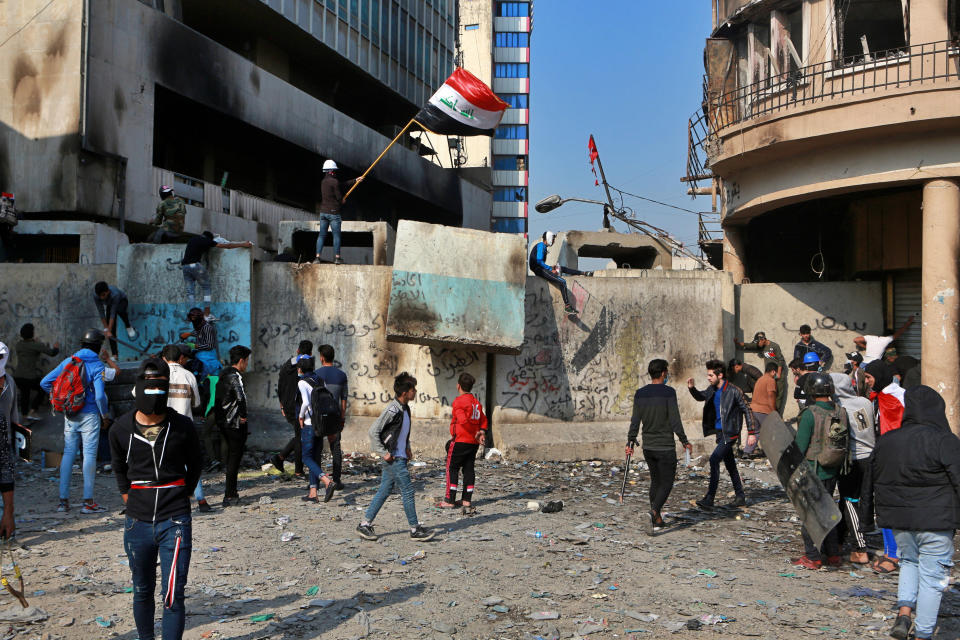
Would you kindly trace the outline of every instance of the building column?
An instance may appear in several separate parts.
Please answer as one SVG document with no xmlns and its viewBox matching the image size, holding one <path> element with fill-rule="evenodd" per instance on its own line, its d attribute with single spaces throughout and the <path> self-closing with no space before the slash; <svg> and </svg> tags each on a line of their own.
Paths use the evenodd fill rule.
<svg viewBox="0 0 960 640">
<path fill-rule="evenodd" d="M 743 227 L 728 226 L 723 228 L 723 270 L 731 273 L 732 278 L 735 285 L 742 284 L 746 277 L 744 240 L 743 238 L 745 230 Z"/>
<path fill-rule="evenodd" d="M 960 185 L 955 181 L 938 179 L 926 183 L 923 188 L 922 247 L 922 326 L 921 370 L 922 383 L 938 391 L 946 402 L 946 415 L 953 431 L 960 434 L 960 386 L 957 381 L 960 370 L 960 344 L 958 340 L 958 322 L 960 318 L 960 269 L 957 264 L 960 259 Z"/>
</svg>

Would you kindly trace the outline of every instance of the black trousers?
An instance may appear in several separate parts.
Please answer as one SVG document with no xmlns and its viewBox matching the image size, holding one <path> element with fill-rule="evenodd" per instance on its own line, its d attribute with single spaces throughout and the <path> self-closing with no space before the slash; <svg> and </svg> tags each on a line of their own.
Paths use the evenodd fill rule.
<svg viewBox="0 0 960 640">
<path fill-rule="evenodd" d="M 124 322 L 125 329 L 131 327 L 128 315 L 129 300 L 123 298 L 116 307 L 116 317 Z M 118 353 L 118 345 L 115 339 L 111 338 L 109 341 L 112 354 L 116 357 Z M 112 305 L 106 307 L 105 314 L 105 318 L 109 323 L 109 318 L 111 317 Z M 116 322 L 113 330 L 114 334 L 119 334 L 119 322 Z"/>
<path fill-rule="evenodd" d="M 643 449 L 643 455 L 650 471 L 651 481 L 649 492 L 650 505 L 652 510 L 659 514 L 673 488 L 678 461 L 675 450 L 655 450 Z"/>
<path fill-rule="evenodd" d="M 836 556 L 840 555 L 840 550 L 837 527 L 834 527 L 827 535 L 823 541 L 822 550 L 828 556 Z M 816 547 L 813 542 L 805 527 L 801 527 L 801 534 L 803 539 L 805 550 L 805 555 L 812 560 L 821 560 L 821 550 Z M 837 484 L 836 478 L 835 479 L 821 480 L 827 492 L 832 496 Z"/>
<path fill-rule="evenodd" d="M 342 464 L 341 433 L 339 433 L 334 436 L 329 436 L 318 440 L 317 449 L 314 454 L 316 460 L 321 460 L 323 449 L 325 445 L 329 447 L 332 459 L 332 480 L 336 483 L 341 482 L 342 470 Z"/>
<path fill-rule="evenodd" d="M 285 460 L 289 460 L 293 454 L 293 461 L 295 465 L 295 473 L 299 474 L 303 474 L 304 470 L 302 457 L 301 429 L 298 417 L 286 415 L 285 417 L 287 421 L 294 429 L 294 437 L 290 439 L 280 453 L 280 456 Z"/>
<path fill-rule="evenodd" d="M 224 498 L 230 498 L 238 497 L 237 478 L 248 434 L 248 427 L 245 423 L 238 428 L 225 427 L 220 429 L 225 453 L 225 483 Z"/>
<path fill-rule="evenodd" d="M 22 420 L 26 417 L 29 412 L 38 410 L 44 399 L 45 393 L 40 386 L 40 378 L 28 378 L 14 377 L 14 379 L 19 391 L 19 406 Z M 31 401 L 31 392 L 36 392 L 33 396 Z"/>
<path fill-rule="evenodd" d="M 474 490 L 475 480 L 475 460 L 479 445 L 474 443 L 448 441 L 446 447 L 447 453 L 445 483 L 445 500 L 449 503 L 453 503 L 456 499 L 458 486 L 461 488 L 462 500 L 471 503 Z M 462 471 L 463 485 L 458 485 L 458 479 Z"/>
<path fill-rule="evenodd" d="M 218 427 L 215 420 L 215 415 L 212 410 L 205 418 L 203 422 L 201 438 L 203 442 L 206 454 L 209 460 L 223 463 L 221 440 Z"/>
<path fill-rule="evenodd" d="M 838 527 L 838 540 L 841 545 L 846 537 L 850 535 L 852 546 L 858 551 L 866 551 L 866 540 L 860 526 L 861 518 L 863 487 L 865 473 L 870 473 L 869 459 L 853 460 L 848 472 L 838 478 L 838 485 L 840 500 L 840 506 L 843 517 L 842 525 Z"/>
</svg>

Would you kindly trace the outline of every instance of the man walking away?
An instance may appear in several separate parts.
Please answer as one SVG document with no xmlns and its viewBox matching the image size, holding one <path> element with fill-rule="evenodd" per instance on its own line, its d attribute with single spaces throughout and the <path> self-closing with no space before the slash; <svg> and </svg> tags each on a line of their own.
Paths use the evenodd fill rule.
<svg viewBox="0 0 960 640">
<path fill-rule="evenodd" d="M 328 225 L 332 232 L 334 257 L 335 264 L 342 264 L 341 253 L 341 216 L 340 212 L 343 198 L 342 190 L 356 183 L 362 182 L 364 178 L 360 176 L 349 181 L 340 181 L 337 176 L 338 166 L 334 160 L 328 159 L 323 164 L 324 177 L 321 182 L 321 202 L 319 206 L 319 233 L 316 245 L 316 254 L 315 263 L 319 263 L 327 232 Z"/>
<path fill-rule="evenodd" d="M 101 513 L 107 510 L 94 502 L 94 488 L 99 440 L 102 423 L 110 424 L 107 417 L 109 410 L 103 379 L 104 366 L 98 355 L 103 345 L 104 334 L 96 329 L 87 329 L 80 341 L 80 350 L 64 360 L 41 380 L 40 386 L 47 394 L 56 387 L 55 393 L 51 394 L 51 401 L 57 411 L 64 411 L 64 447 L 60 470 L 58 513 L 69 511 L 69 498 L 72 467 L 80 444 L 83 450 L 83 492 L 84 504 L 80 513 L 87 514 Z M 79 409 L 74 410 L 82 395 L 83 402 Z"/>
<path fill-rule="evenodd" d="M 331 452 L 332 464 L 332 475 L 336 490 L 341 490 L 345 487 L 342 482 L 342 450 L 341 446 L 342 432 L 344 426 L 349 388 L 346 374 L 340 369 L 334 365 L 335 352 L 333 347 L 325 344 L 318 348 L 321 366 L 316 370 L 315 374 L 324 384 L 338 402 L 340 409 L 340 430 L 335 434 L 328 435 L 326 439 Z M 320 450 L 316 455 L 318 460 L 322 458 L 323 439 L 319 444 Z"/>
<path fill-rule="evenodd" d="M 136 381 L 136 409 L 120 417 L 109 433 L 112 466 L 126 510 L 124 544 L 133 580 L 133 614 L 139 640 L 155 640 L 154 628 L 156 568 L 159 559 L 162 581 L 161 594 L 163 601 L 162 640 L 181 640 L 185 624 L 185 590 L 192 549 L 192 529 L 189 498 L 200 478 L 201 466 L 200 444 L 191 419 L 168 408 L 169 368 L 165 361 L 151 357 L 141 364 Z"/>
<path fill-rule="evenodd" d="M 281 413 L 294 430 L 294 437 L 289 440 L 281 452 L 271 457 L 271 462 L 280 472 L 284 474 L 284 463 L 292 454 L 295 466 L 295 475 L 302 476 L 304 472 L 302 457 L 301 430 L 299 416 L 300 402 L 298 364 L 300 360 L 312 357 L 313 343 L 308 340 L 304 340 L 299 343 L 296 354 L 281 365 L 277 383 L 278 396 L 281 406 Z"/>
<path fill-rule="evenodd" d="M 960 526 L 960 441 L 951 431 L 945 415 L 945 402 L 933 388 L 921 385 L 906 390 L 906 405 L 901 428 L 890 432 L 878 440 L 872 464 L 877 518 L 879 526 L 893 529 L 899 549 L 901 561 L 898 590 L 898 616 L 890 633 L 891 637 L 903 640 L 909 637 L 920 639 L 932 638 L 943 591 L 948 588 L 954 552 L 953 535 Z M 917 616 L 911 624 L 910 616 L 914 610 Z"/>
<path fill-rule="evenodd" d="M 316 376 L 313 358 L 308 357 L 299 360 L 297 366 L 300 379 L 298 383 L 298 389 L 301 396 L 301 402 L 298 416 L 302 441 L 303 462 L 310 471 L 308 495 L 302 498 L 306 501 L 319 502 L 318 489 L 321 480 L 325 487 L 324 503 L 330 501 L 336 489 L 335 483 L 325 474 L 321 461 L 323 436 L 318 434 L 313 425 L 313 406 L 312 399 L 314 389 L 324 386 L 323 382 Z"/>
<path fill-rule="evenodd" d="M 118 353 L 116 340 L 114 338 L 117 328 L 117 317 L 123 320 L 126 327 L 127 336 L 131 340 L 135 340 L 138 334 L 130 323 L 128 313 L 128 299 L 125 293 L 117 287 L 108 284 L 104 281 L 95 283 L 94 292 L 94 300 L 102 322 L 104 335 L 110 339 L 111 351 L 115 357 Z"/>
<path fill-rule="evenodd" d="M 239 505 L 240 501 L 237 485 L 237 478 L 248 434 L 247 413 L 247 403 L 241 374 L 247 370 L 251 351 L 247 346 L 237 345 L 229 350 L 229 366 L 225 367 L 220 373 L 215 392 L 216 398 L 215 413 L 217 426 L 223 441 L 225 473 L 225 484 L 223 507 Z"/>
<path fill-rule="evenodd" d="M 873 406 L 869 400 L 857 394 L 851 378 L 845 374 L 830 374 L 840 406 L 846 411 L 849 425 L 850 457 L 849 468 L 838 477 L 838 487 L 847 533 L 853 539 L 850 563 L 866 565 L 869 561 L 865 539 L 861 529 L 861 521 L 873 519 L 868 515 L 864 519 L 864 493 L 870 490 L 866 482 L 869 472 L 869 459 L 875 447 L 876 438 Z"/>
<path fill-rule="evenodd" d="M 177 240 L 184 231 L 185 217 L 187 212 L 185 202 L 174 194 L 173 187 L 164 184 L 159 190 L 161 201 L 157 207 L 153 223 L 158 228 L 152 238 L 152 243 L 162 243 Z"/>
<path fill-rule="evenodd" d="M 41 407 L 45 394 L 40 386 L 41 375 L 39 367 L 39 361 L 42 356 L 56 356 L 59 352 L 59 342 L 54 343 L 52 347 L 35 339 L 35 326 L 31 323 L 25 323 L 20 330 L 20 339 L 15 346 L 18 361 L 15 379 L 20 395 L 20 412 L 25 420 L 38 420 L 37 410 Z"/>
<path fill-rule="evenodd" d="M 758 356 L 766 363 L 775 362 L 778 367 L 776 376 L 777 386 L 777 392 L 776 411 L 782 415 L 784 410 L 787 398 L 787 380 L 786 375 L 787 363 L 778 344 L 768 339 L 763 331 L 757 331 L 751 344 L 735 341 L 738 347 L 744 350 L 759 350 Z"/>
<path fill-rule="evenodd" d="M 464 515 L 476 513 L 472 502 L 475 486 L 475 459 L 480 446 L 485 443 L 488 423 L 479 400 L 471 392 L 476 380 L 471 374 L 464 372 L 459 376 L 457 388 L 459 394 L 452 404 L 452 414 L 450 426 L 451 439 L 446 443 L 445 490 L 444 499 L 435 506 L 443 508 L 454 508 L 456 504 L 456 495 L 459 486 L 462 497 L 461 503 Z M 462 470 L 463 484 L 457 485 Z"/>
<path fill-rule="evenodd" d="M 560 275 L 561 273 L 573 275 L 593 276 L 593 271 L 581 271 L 557 265 L 552 267 L 546 263 L 547 248 L 553 245 L 557 235 L 551 231 L 545 231 L 540 242 L 534 244 L 529 257 L 529 267 L 534 274 L 546 280 L 560 291 L 562 299 L 564 303 L 565 313 L 570 314 L 577 314 L 577 309 L 571 302 L 566 282 Z"/>
<path fill-rule="evenodd" d="M 187 243 L 181 261 L 181 267 L 187 295 L 188 302 L 192 306 L 196 305 L 195 294 L 195 288 L 198 283 L 203 296 L 204 316 L 207 321 L 212 322 L 215 318 L 211 313 L 211 288 L 209 275 L 204 262 L 210 249 L 214 247 L 227 249 L 242 248 L 250 248 L 254 245 L 250 241 L 235 243 L 226 241 L 222 238 L 217 238 L 209 231 L 204 231 L 202 235 L 191 238 Z"/>
<path fill-rule="evenodd" d="M 410 440 L 411 428 L 411 418 L 409 404 L 416 396 L 416 379 L 405 371 L 395 378 L 394 385 L 395 399 L 391 401 L 368 431 L 372 452 L 382 457 L 382 473 L 380 486 L 357 529 L 361 537 L 368 540 L 377 540 L 372 523 L 395 486 L 400 490 L 403 508 L 410 528 L 410 537 L 415 540 L 426 541 L 434 538 L 435 532 L 422 526 L 417 517 L 414 490 L 410 478 L 407 464 L 411 454 Z"/>
<path fill-rule="evenodd" d="M 710 457 L 710 479 L 707 494 L 695 503 L 703 509 L 712 509 L 719 482 L 719 465 L 723 462 L 729 474 L 736 496 L 731 506 L 746 506 L 746 501 L 742 481 L 738 471 L 733 451 L 734 446 L 738 439 L 744 418 L 748 426 L 748 434 L 755 435 L 754 418 L 741 390 L 727 381 L 723 361 L 713 359 L 706 362 L 708 388 L 701 392 L 695 388 L 695 382 L 693 378 L 688 379 L 687 384 L 691 396 L 696 400 L 704 403 L 702 426 L 704 436 L 715 434 L 717 445 Z"/>
<path fill-rule="evenodd" d="M 756 382 L 751 403 L 751 409 L 754 421 L 754 434 L 748 435 L 747 444 L 743 452 L 748 455 L 753 455 L 757 448 L 757 437 L 764 419 L 771 413 L 776 412 L 777 384 L 776 377 L 779 367 L 775 362 L 768 361 L 765 365 L 764 375 Z"/>
<path fill-rule="evenodd" d="M 188 312 L 186 318 L 194 327 L 192 331 L 182 332 L 180 338 L 186 340 L 192 339 L 196 358 L 203 363 L 203 375 L 216 376 L 220 372 L 221 364 L 217 355 L 218 338 L 215 326 L 205 319 L 203 311 L 197 307 L 193 307 Z"/>
<path fill-rule="evenodd" d="M 648 373 L 652 381 L 635 392 L 633 403 L 633 412 L 627 435 L 626 455 L 631 456 L 642 424 L 642 452 L 650 470 L 651 480 L 649 493 L 651 526 L 654 532 L 665 527 L 661 511 L 673 488 L 677 465 L 677 460 L 674 433 L 688 453 L 693 449 L 685 434 L 679 412 L 676 391 L 668 385 L 668 362 L 662 359 L 654 359 L 648 363 Z"/>
<path fill-rule="evenodd" d="M 832 365 L 833 359 L 832 352 L 830 348 L 814 339 L 811 334 L 811 329 L 809 325 L 803 324 L 799 329 L 800 340 L 795 346 L 794 355 L 794 359 L 803 359 L 806 354 L 812 352 L 817 354 L 820 364 L 821 371 L 828 371 Z"/>
<path fill-rule="evenodd" d="M 905 323 L 890 336 L 886 336 L 864 335 L 856 336 L 853 340 L 858 351 L 863 352 L 862 358 L 864 366 L 869 363 L 882 357 L 886 348 L 893 342 L 901 337 L 904 332 L 912 325 L 916 318 L 915 316 L 911 316 Z"/>
</svg>

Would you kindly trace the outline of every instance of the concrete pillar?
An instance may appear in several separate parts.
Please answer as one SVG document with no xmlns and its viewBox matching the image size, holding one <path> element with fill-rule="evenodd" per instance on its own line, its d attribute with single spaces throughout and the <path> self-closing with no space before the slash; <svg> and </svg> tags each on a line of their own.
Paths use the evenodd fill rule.
<svg viewBox="0 0 960 640">
<path fill-rule="evenodd" d="M 958 341 L 958 322 L 960 318 L 960 267 L 960 185 L 953 181 L 937 179 L 926 183 L 923 188 L 922 249 L 922 383 L 937 390 L 945 400 L 947 417 L 953 431 L 960 434 L 960 387 L 956 376 L 960 370 L 960 345 Z"/>
<path fill-rule="evenodd" d="M 742 284 L 746 276 L 744 238 L 744 231 L 742 227 L 729 226 L 724 228 L 723 247 L 723 270 L 730 273 L 735 285 Z"/>
</svg>

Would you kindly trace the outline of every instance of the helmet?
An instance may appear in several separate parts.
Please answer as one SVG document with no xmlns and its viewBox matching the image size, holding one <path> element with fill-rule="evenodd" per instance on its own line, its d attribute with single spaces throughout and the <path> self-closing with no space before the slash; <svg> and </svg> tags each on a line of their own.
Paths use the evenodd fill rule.
<svg viewBox="0 0 960 640">
<path fill-rule="evenodd" d="M 80 341 L 81 346 L 91 346 L 92 350 L 99 351 L 105 339 L 105 336 L 101 330 L 92 328 L 85 331 Z"/>
<path fill-rule="evenodd" d="M 162 185 L 159 189 L 159 194 L 161 198 L 163 198 L 169 195 L 173 195 L 174 191 L 173 187 L 168 185 Z"/>
<path fill-rule="evenodd" d="M 820 359 L 819 355 L 812 351 L 805 353 L 803 360 L 804 365 L 815 363 L 819 363 Z"/>
<path fill-rule="evenodd" d="M 543 235 L 543 239 L 547 246 L 551 246 L 555 243 L 556 233 L 552 231 L 546 231 Z"/>
<path fill-rule="evenodd" d="M 323 171 L 335 171 L 339 169 L 335 161 L 330 159 L 324 161 L 322 168 Z"/>
<path fill-rule="evenodd" d="M 834 395 L 835 391 L 833 380 L 828 374 L 819 372 L 812 372 L 806 375 L 804 382 L 804 392 L 808 398 L 825 397 L 829 397 Z"/>
</svg>

